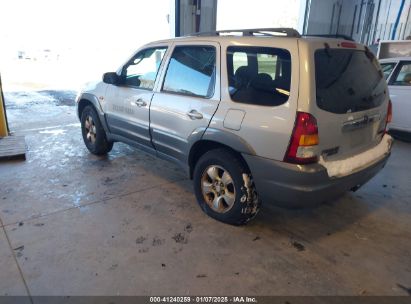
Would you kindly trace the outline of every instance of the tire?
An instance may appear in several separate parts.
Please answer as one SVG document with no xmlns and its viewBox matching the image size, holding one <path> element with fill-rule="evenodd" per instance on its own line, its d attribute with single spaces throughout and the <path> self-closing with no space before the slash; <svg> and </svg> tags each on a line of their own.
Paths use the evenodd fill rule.
<svg viewBox="0 0 411 304">
<path fill-rule="evenodd" d="M 106 135 L 105 131 L 101 124 L 100 120 L 96 111 L 92 106 L 86 106 L 82 112 L 81 117 L 81 126 L 83 139 L 86 146 L 89 151 L 93 154 L 98 155 L 102 155 L 106 154 L 112 150 L 113 143 L 108 141 Z"/>
<path fill-rule="evenodd" d="M 388 133 L 395 139 L 405 142 L 411 143 L 411 132 L 400 131 L 398 130 L 394 130 L 390 129 Z"/>
<path fill-rule="evenodd" d="M 233 225 L 243 225 L 255 217 L 259 210 L 261 203 L 257 193 L 250 173 L 247 168 L 239 158 L 233 153 L 226 149 L 217 149 L 206 152 L 195 165 L 193 177 L 194 189 L 197 201 L 204 212 L 211 217 L 222 222 Z"/>
</svg>

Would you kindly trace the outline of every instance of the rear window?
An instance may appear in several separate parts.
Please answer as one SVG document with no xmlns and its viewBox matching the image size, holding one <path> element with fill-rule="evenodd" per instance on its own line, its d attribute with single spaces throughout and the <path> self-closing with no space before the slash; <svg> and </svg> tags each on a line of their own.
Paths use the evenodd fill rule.
<svg viewBox="0 0 411 304">
<path fill-rule="evenodd" d="M 367 53 L 363 51 L 343 49 L 332 49 L 326 48 L 315 51 L 316 100 L 318 107 L 326 111 L 339 114 L 345 113 L 356 112 L 371 109 L 379 106 L 384 102 L 386 94 L 386 83 L 382 72 L 380 71 L 378 63 L 372 53 Z"/>
<path fill-rule="evenodd" d="M 277 48 L 259 47 L 236 47 L 232 46 L 227 48 L 227 66 L 229 85 L 229 92 L 232 100 L 237 102 L 260 105 L 271 106 L 276 106 L 284 103 L 288 100 L 290 93 L 291 69 L 291 58 L 290 53 L 286 50 Z"/>
</svg>

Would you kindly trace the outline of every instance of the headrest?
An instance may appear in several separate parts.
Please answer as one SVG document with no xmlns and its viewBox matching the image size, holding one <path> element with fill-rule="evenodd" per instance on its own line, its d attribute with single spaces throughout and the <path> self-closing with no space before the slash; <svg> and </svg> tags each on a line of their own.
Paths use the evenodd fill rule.
<svg viewBox="0 0 411 304">
<path fill-rule="evenodd" d="M 274 90 L 273 85 L 273 81 L 270 75 L 265 73 L 260 73 L 252 80 L 251 85 L 253 87 L 256 89 L 268 91 L 270 91 Z"/>
</svg>

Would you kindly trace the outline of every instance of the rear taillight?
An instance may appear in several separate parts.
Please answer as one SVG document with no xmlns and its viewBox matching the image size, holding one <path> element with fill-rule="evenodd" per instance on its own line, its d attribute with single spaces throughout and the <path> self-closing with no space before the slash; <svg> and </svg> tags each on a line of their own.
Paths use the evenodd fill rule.
<svg viewBox="0 0 411 304">
<path fill-rule="evenodd" d="M 391 100 L 389 100 L 387 113 L 386 120 L 385 129 L 385 133 L 387 130 L 387 124 L 391 122 L 392 120 L 392 104 Z"/>
<path fill-rule="evenodd" d="M 313 163 L 318 161 L 317 150 L 317 146 L 319 142 L 317 122 L 314 116 L 308 113 L 302 112 L 297 112 L 296 120 L 293 131 L 287 151 L 283 161 L 298 164 L 304 164 Z"/>
</svg>

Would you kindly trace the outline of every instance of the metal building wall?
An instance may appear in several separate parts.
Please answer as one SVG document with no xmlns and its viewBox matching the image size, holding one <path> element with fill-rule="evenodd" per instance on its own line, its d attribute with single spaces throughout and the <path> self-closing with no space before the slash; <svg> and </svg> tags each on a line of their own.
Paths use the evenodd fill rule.
<svg viewBox="0 0 411 304">
<path fill-rule="evenodd" d="M 310 0 L 307 1 L 303 32 L 306 34 L 344 34 L 352 37 L 357 41 L 368 44 L 371 44 L 378 39 L 385 40 L 392 39 L 404 39 L 411 34 L 411 0 Z"/>
<path fill-rule="evenodd" d="M 170 28 L 171 36 L 175 37 L 187 35 L 198 32 L 208 32 L 216 30 L 217 2 L 217 0 L 171 0 Z"/>
</svg>

